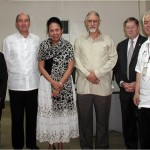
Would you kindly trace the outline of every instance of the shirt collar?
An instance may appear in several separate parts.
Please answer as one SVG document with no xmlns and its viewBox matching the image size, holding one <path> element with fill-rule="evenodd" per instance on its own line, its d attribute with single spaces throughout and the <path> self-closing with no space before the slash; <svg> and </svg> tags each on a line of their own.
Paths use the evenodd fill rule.
<svg viewBox="0 0 150 150">
<path fill-rule="evenodd" d="M 149 36 L 146 42 L 146 43 L 150 43 L 150 38 Z"/>
<path fill-rule="evenodd" d="M 18 30 L 17 34 L 17 38 L 24 38 L 23 35 L 20 34 Z M 30 34 L 26 37 L 28 38 L 32 38 L 31 34 L 29 33 Z"/>
<path fill-rule="evenodd" d="M 100 35 L 94 40 L 104 40 L 103 35 L 101 32 Z M 86 34 L 85 38 L 91 40 L 93 40 L 92 37 L 89 36 L 89 34 Z"/>
<path fill-rule="evenodd" d="M 137 42 L 139 35 L 132 40 L 135 44 Z M 129 42 L 131 42 L 131 39 L 129 39 Z"/>
<path fill-rule="evenodd" d="M 148 39 L 143 43 L 146 44 L 150 44 L 150 37 L 148 37 Z"/>
</svg>

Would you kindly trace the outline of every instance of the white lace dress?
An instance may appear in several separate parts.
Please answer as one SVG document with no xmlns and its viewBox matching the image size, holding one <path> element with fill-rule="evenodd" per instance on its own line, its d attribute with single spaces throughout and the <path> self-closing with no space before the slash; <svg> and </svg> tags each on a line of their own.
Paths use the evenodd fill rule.
<svg viewBox="0 0 150 150">
<path fill-rule="evenodd" d="M 59 96 L 54 98 L 51 97 L 51 92 L 53 88 L 49 82 L 42 76 L 41 75 L 40 82 L 38 96 L 38 107 L 37 122 L 37 126 L 36 137 L 39 142 L 49 142 L 50 144 L 63 142 L 69 142 L 71 138 L 75 138 L 79 136 L 78 125 L 78 118 L 76 104 L 76 95 L 72 77 L 70 77 L 68 81 L 64 84 L 63 90 L 61 91 Z M 65 60 L 68 59 L 68 52 L 64 53 L 66 49 L 66 45 L 62 39 L 58 45 L 62 50 L 59 50 L 59 55 L 58 54 L 52 55 L 53 57 L 53 61 L 51 71 L 51 76 L 57 80 L 59 81 L 59 75 L 65 71 L 62 70 L 66 68 L 62 66 L 68 65 L 67 64 Z M 49 47 L 48 52 L 43 49 L 51 46 L 49 45 L 50 41 L 48 40 L 44 42 L 43 42 L 41 46 L 40 47 L 40 54 L 39 60 L 44 60 L 46 55 L 50 56 L 52 51 Z M 65 45 L 65 50 L 63 49 L 64 48 L 59 45 Z M 69 59 L 72 57 L 72 50 L 71 52 L 71 56 L 70 54 Z M 65 57 L 65 54 L 67 54 L 67 57 Z M 57 52 L 56 49 L 53 51 Z M 70 45 L 69 43 L 69 47 L 70 49 Z M 61 54 L 60 51 L 62 52 Z"/>
</svg>

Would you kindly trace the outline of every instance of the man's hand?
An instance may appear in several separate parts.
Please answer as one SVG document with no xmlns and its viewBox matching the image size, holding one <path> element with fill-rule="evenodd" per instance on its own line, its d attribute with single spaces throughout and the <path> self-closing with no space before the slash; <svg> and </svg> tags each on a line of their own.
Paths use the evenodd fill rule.
<svg viewBox="0 0 150 150">
<path fill-rule="evenodd" d="M 140 101 L 139 97 L 139 93 L 135 93 L 134 98 L 133 96 L 133 101 L 136 106 L 138 106 Z"/>
<path fill-rule="evenodd" d="M 135 82 L 130 83 L 124 82 L 122 84 L 121 82 L 121 86 L 125 89 L 126 92 L 134 92 L 135 90 Z"/>
<path fill-rule="evenodd" d="M 135 82 L 131 82 L 133 83 L 129 83 L 129 86 L 127 92 L 134 92 L 135 90 Z"/>
<path fill-rule="evenodd" d="M 88 81 L 92 82 L 94 84 L 99 84 L 100 82 L 100 81 L 96 76 L 94 72 L 92 72 L 86 77 Z"/>
</svg>

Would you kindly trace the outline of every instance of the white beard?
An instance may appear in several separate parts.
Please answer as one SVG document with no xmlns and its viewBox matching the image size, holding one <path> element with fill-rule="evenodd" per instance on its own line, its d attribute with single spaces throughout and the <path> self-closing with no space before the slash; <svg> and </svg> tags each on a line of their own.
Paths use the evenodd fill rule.
<svg viewBox="0 0 150 150">
<path fill-rule="evenodd" d="M 91 32 L 92 33 L 96 32 L 96 28 L 92 28 L 88 30 Z"/>
</svg>

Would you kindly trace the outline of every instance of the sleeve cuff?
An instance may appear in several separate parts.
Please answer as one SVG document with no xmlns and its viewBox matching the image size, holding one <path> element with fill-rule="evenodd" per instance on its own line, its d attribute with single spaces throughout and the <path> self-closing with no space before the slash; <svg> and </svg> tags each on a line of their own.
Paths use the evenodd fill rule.
<svg viewBox="0 0 150 150">
<path fill-rule="evenodd" d="M 121 84 L 125 81 L 120 81 L 120 87 L 122 87 L 122 85 Z"/>
</svg>

